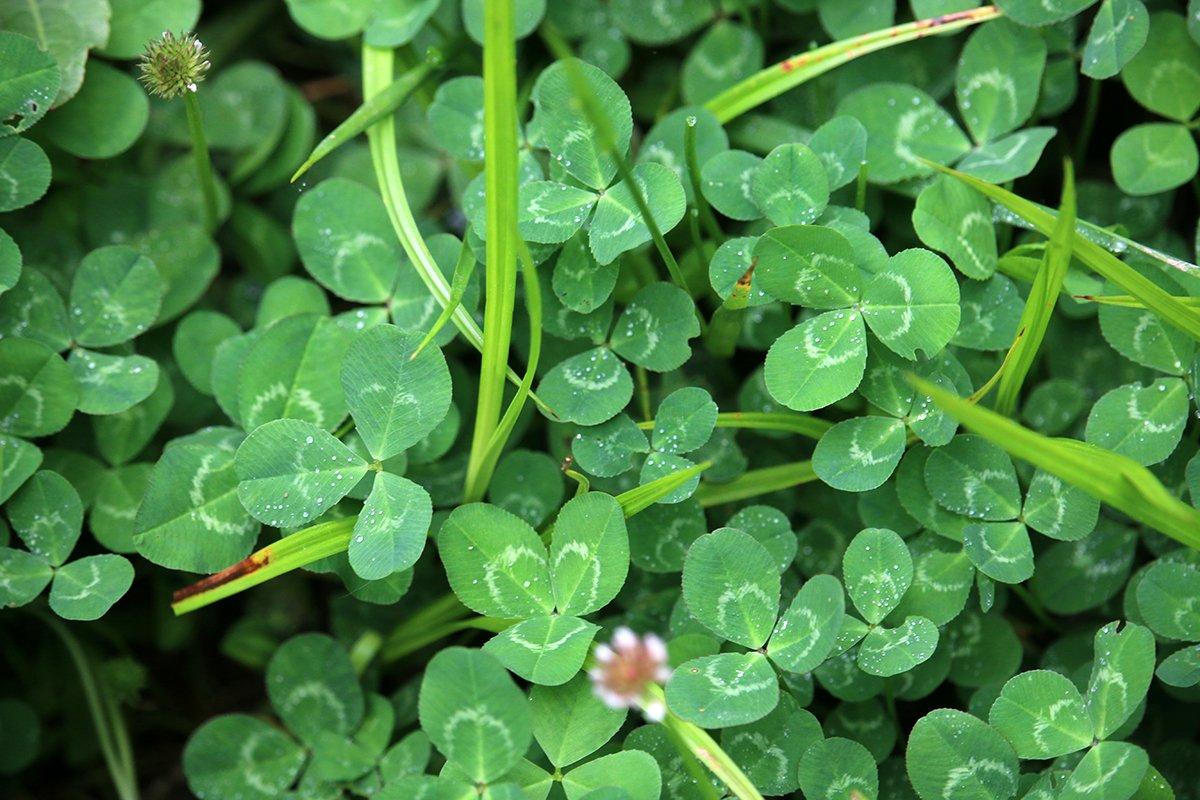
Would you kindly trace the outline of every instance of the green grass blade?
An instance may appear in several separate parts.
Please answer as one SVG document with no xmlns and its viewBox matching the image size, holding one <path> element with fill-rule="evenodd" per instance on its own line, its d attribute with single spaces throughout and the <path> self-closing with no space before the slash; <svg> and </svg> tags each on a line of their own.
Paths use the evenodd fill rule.
<svg viewBox="0 0 1200 800">
<path fill-rule="evenodd" d="M 477 262 L 474 253 L 467 240 L 465 238 L 462 243 L 452 279 L 450 299 L 428 331 L 425 337 L 411 355 L 410 360 L 416 358 L 434 339 L 442 329 L 450 320 L 454 312 L 460 305 L 474 271 Z"/>
<path fill-rule="evenodd" d="M 659 478 L 614 496 L 622 508 L 626 517 L 630 517 L 652 505 L 713 465 L 711 461 L 706 461 Z"/>
<path fill-rule="evenodd" d="M 1016 336 L 999 381 L 996 406 L 997 413 L 1011 416 L 1016 408 L 1022 386 L 1035 361 L 1049 324 L 1071 260 L 1076 205 L 1073 170 L 1068 160 L 1064 166 L 1064 179 L 1059 212 L 1039 269 L 1026 302 Z"/>
<path fill-rule="evenodd" d="M 1032 284 L 1036 278 L 1041 266 L 1041 260 L 1028 255 L 1014 254 L 1009 253 L 1001 256 L 997 264 L 997 271 L 1011 278 Z"/>
<path fill-rule="evenodd" d="M 734 797 L 740 800 L 763 800 L 763 796 L 737 764 L 705 730 L 668 712 L 662 724 L 673 736 L 678 738 L 691 753 L 727 787 Z M 648 689 L 649 696 L 665 705 L 665 694 L 662 688 L 656 684 L 651 684 Z"/>
<path fill-rule="evenodd" d="M 443 308 L 451 304 L 452 290 L 427 247 L 407 200 L 399 167 L 394 116 L 388 115 L 367 128 L 367 135 L 378 186 L 389 217 L 408 258 L 431 294 Z M 385 89 L 392 82 L 395 62 L 394 50 L 363 45 L 362 52 L 364 97 L 369 99 Z M 460 305 L 453 310 L 452 320 L 464 339 L 478 351 L 483 351 L 483 332 L 468 311 Z M 530 397 L 544 413 L 553 418 L 557 415 L 532 392 Z M 515 371 L 507 369 L 508 380 L 515 385 L 521 382 Z"/>
<path fill-rule="evenodd" d="M 1136 298 L 1129 295 L 1071 295 L 1074 299 L 1087 302 L 1093 302 L 1098 304 L 1129 308 L 1145 308 L 1144 304 Z M 1173 296 L 1176 301 L 1187 307 L 1200 309 L 1200 297 L 1182 296 Z"/>
<path fill-rule="evenodd" d="M 721 428 L 776 431 L 797 434 L 817 441 L 834 423 L 804 413 L 788 411 L 774 412 L 720 412 L 717 417 L 716 427 Z M 653 430 L 655 423 L 653 419 L 636 424 L 643 430 Z"/>
<path fill-rule="evenodd" d="M 339 147 L 365 132 L 368 128 L 396 111 L 431 73 L 436 65 L 436 60 L 427 60 L 405 72 L 380 91 L 373 95 L 318 143 L 306 160 L 292 176 L 290 181 L 295 182 L 314 165 Z"/>
<path fill-rule="evenodd" d="M 990 440 L 1008 452 L 1084 491 L 1132 518 L 1189 547 L 1200 548 L 1200 512 L 1173 495 L 1148 469 L 1129 458 L 1079 440 L 1048 437 L 1027 428 L 995 412 L 971 403 L 929 382 L 910 376 L 910 382 L 969 430 Z"/>
<path fill-rule="evenodd" d="M 408 203 L 402 182 L 396 145 L 396 132 L 394 118 L 388 115 L 367 128 L 367 135 L 379 188 L 390 218 L 406 254 L 431 293 L 444 308 L 450 302 L 451 290 L 424 241 Z M 393 50 L 364 45 L 362 49 L 364 98 L 369 100 L 392 83 L 395 59 Z M 454 313 L 453 320 L 465 339 L 477 349 L 482 349 L 482 331 L 464 308 L 459 308 Z"/>
<path fill-rule="evenodd" d="M 514 0 L 494 0 L 485 4 L 485 30 L 483 75 L 484 87 L 484 128 L 486 215 L 484 336 L 474 425 L 466 474 L 464 501 L 473 502 L 484 496 L 492 472 L 487 467 L 489 449 L 500 421 L 505 385 L 505 367 L 509 354 L 516 289 L 517 259 L 518 172 L 517 109 Z"/>
<path fill-rule="evenodd" d="M 955 31 L 999 17 L 1003 13 L 994 6 L 989 5 L 891 27 L 842 40 L 793 56 L 766 68 L 723 92 L 705 104 L 724 124 L 799 85 L 863 55 L 928 36 Z"/>
<path fill-rule="evenodd" d="M 695 495 L 702 507 L 711 507 L 754 497 L 818 480 L 811 461 L 799 461 L 748 471 L 735 480 L 721 484 L 701 484 Z"/>
<path fill-rule="evenodd" d="M 177 616 L 188 613 L 326 557 L 346 551 L 357 516 L 312 525 L 261 549 L 234 565 L 179 590 L 173 596 L 172 609 Z"/>
<path fill-rule="evenodd" d="M 1075 257 L 1103 278 L 1118 286 L 1164 320 L 1200 342 L 1200 311 L 1181 303 L 1173 296 L 1120 260 L 1114 255 L 1076 230 L 1072 237 L 1072 250 Z M 1055 215 L 1033 203 L 1000 187 L 959 171 L 926 161 L 927 165 L 954 177 L 979 191 L 991 200 L 1031 223 L 1034 229 L 1049 237 L 1055 228 Z"/>
<path fill-rule="evenodd" d="M 1200 266 L 1143 244 L 1085 220 L 1076 220 L 1076 234 L 1115 254 L 1120 255 L 1132 250 L 1174 269 L 1200 277 Z M 1029 230 L 1037 230 L 1033 224 L 1004 206 L 995 206 L 994 211 L 994 219 L 999 222 Z M 1052 209 L 1036 203 L 1029 204 L 1053 216 L 1057 213 Z"/>
<path fill-rule="evenodd" d="M 526 243 L 518 238 L 526 303 L 530 324 L 530 342 L 529 357 L 525 373 L 517 389 L 486 448 L 482 462 L 481 474 L 491 475 L 530 395 L 540 358 L 542 343 L 542 311 L 541 290 L 535 266 Z"/>
</svg>

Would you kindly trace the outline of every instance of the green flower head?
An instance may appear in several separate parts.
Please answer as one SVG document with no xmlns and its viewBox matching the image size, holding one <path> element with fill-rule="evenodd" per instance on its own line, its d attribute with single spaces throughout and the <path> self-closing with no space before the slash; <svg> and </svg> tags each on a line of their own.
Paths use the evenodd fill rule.
<svg viewBox="0 0 1200 800">
<path fill-rule="evenodd" d="M 203 80 L 210 66 L 209 55 L 200 40 L 192 33 L 177 37 L 168 31 L 149 43 L 140 61 L 141 80 L 152 95 L 169 99 L 181 95 L 186 91 L 195 92 L 199 83 Z"/>
</svg>

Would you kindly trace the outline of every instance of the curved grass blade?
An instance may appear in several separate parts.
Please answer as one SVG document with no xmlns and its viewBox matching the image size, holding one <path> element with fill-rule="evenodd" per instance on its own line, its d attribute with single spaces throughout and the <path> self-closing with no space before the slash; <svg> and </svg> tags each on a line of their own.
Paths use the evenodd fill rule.
<svg viewBox="0 0 1200 800">
<path fill-rule="evenodd" d="M 1189 547 L 1200 548 L 1200 512 L 1173 495 L 1148 469 L 1129 458 L 1079 440 L 1048 437 L 1033 431 L 993 411 L 980 407 L 933 384 L 910 375 L 909 382 L 971 431 L 988 439 L 1008 452 L 1084 491 L 1134 519 Z"/>
<path fill-rule="evenodd" d="M 1027 298 L 1016 337 L 1006 357 L 997 392 L 996 411 L 1010 417 L 1016 407 L 1024 381 L 1034 363 L 1049 324 L 1071 260 L 1076 205 L 1073 169 L 1068 160 L 1064 165 L 1064 178 L 1059 212 L 1041 263 Z"/>
<path fill-rule="evenodd" d="M 541 290 L 535 266 L 526 244 L 518 237 L 522 268 L 523 285 L 525 289 L 526 305 L 530 323 L 530 347 L 526 370 L 516 391 L 487 445 L 481 464 L 481 474 L 490 477 L 493 472 L 524 407 L 526 400 L 530 397 L 532 384 L 539 364 L 542 344 L 542 311 Z"/>
<path fill-rule="evenodd" d="M 725 123 L 805 82 L 863 55 L 931 35 L 955 31 L 999 17 L 1003 13 L 994 6 L 988 5 L 891 27 L 842 40 L 793 56 L 764 69 L 723 92 L 706 103 L 706 107 L 715 114 L 719 121 Z"/>
<path fill-rule="evenodd" d="M 1177 299 L 1093 241 L 1074 230 L 1072 237 L 1072 254 L 1097 274 L 1121 288 L 1163 319 L 1200 342 L 1200 311 L 1181 303 Z M 927 165 L 959 180 L 974 188 L 996 203 L 1008 209 L 1030 223 L 1034 229 L 1048 236 L 1053 233 L 1055 226 L 1055 214 L 1000 187 L 956 170 L 926 161 Z"/>
<path fill-rule="evenodd" d="M 394 116 L 388 115 L 367 128 L 367 136 L 379 189 L 390 219 L 407 256 L 430 292 L 444 309 L 451 302 L 451 289 L 424 241 L 407 200 L 399 167 Z M 385 89 L 392 82 L 395 59 L 394 50 L 363 45 L 362 52 L 364 97 L 369 99 Z M 483 351 L 483 332 L 469 312 L 460 305 L 452 312 L 452 321 L 469 344 L 479 351 Z M 558 416 L 532 392 L 530 397 L 542 412 L 554 419 Z M 510 367 L 506 372 L 510 382 L 520 384 L 520 377 Z"/>
<path fill-rule="evenodd" d="M 706 731 L 695 725 L 682 719 L 673 713 L 668 711 L 662 723 L 673 735 L 683 742 L 691 753 L 728 787 L 733 796 L 741 800 L 763 800 L 763 796 L 752 782 L 741 769 Z M 665 705 L 665 694 L 660 686 L 651 683 L 649 694 L 651 698 Z"/>
<path fill-rule="evenodd" d="M 309 156 L 290 178 L 293 183 L 318 162 L 338 148 L 363 133 L 372 125 L 395 112 L 433 71 L 440 61 L 440 57 L 431 57 L 401 75 L 380 91 L 372 96 L 318 143 Z"/>
<path fill-rule="evenodd" d="M 434 339 L 453 315 L 454 311 L 459 307 L 474 271 L 477 261 L 468 242 L 465 238 L 462 243 L 452 279 L 450 299 L 428 331 L 425 337 L 413 351 L 410 360 L 415 359 Z"/>
</svg>

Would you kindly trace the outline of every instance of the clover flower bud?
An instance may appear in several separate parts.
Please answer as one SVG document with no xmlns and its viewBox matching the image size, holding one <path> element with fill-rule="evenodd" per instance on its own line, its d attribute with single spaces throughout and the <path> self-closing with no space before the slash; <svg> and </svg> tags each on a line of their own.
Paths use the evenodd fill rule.
<svg viewBox="0 0 1200 800">
<path fill-rule="evenodd" d="M 193 34 L 185 34 L 178 38 L 167 30 L 158 38 L 148 44 L 139 63 L 141 81 L 152 95 L 168 99 L 179 96 L 186 92 L 196 92 L 198 85 L 204 78 L 210 66 L 209 55 L 200 40 Z"/>
<path fill-rule="evenodd" d="M 662 639 L 652 633 L 640 637 L 627 627 L 616 628 L 611 644 L 599 644 L 594 651 L 596 665 L 588 671 L 596 694 L 610 708 L 639 708 L 649 721 L 658 722 L 664 718 L 666 710 L 662 702 L 647 697 L 647 689 L 651 683 L 665 683 L 672 673 L 667 664 L 667 649 Z"/>
</svg>

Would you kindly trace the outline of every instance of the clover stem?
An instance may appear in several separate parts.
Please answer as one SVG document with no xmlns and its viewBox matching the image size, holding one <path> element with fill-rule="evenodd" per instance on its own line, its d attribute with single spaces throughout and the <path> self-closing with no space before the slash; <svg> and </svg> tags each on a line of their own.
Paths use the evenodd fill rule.
<svg viewBox="0 0 1200 800">
<path fill-rule="evenodd" d="M 732 356 L 741 332 L 748 303 L 754 266 L 753 262 L 735 284 L 729 295 L 713 313 L 705 338 L 705 344 L 708 350 L 714 357 L 726 359 Z"/>
<path fill-rule="evenodd" d="M 203 127 L 203 120 L 195 91 L 186 91 L 184 97 L 189 133 L 191 139 L 193 158 L 198 180 L 203 198 L 206 228 L 211 233 L 217 229 L 219 215 L 217 190 L 208 146 Z"/>
<path fill-rule="evenodd" d="M 590 489 L 590 481 L 586 476 L 581 473 L 571 469 L 565 469 L 564 474 L 576 483 L 577 487 L 574 497 L 577 497 L 589 491 Z"/>
<path fill-rule="evenodd" d="M 860 169 L 856 181 L 856 193 L 855 208 L 859 211 L 865 213 L 867 196 L 868 166 L 865 162 L 860 165 Z"/>
<path fill-rule="evenodd" d="M 693 756 L 726 785 L 732 794 L 740 800 L 763 800 L 762 795 L 740 768 L 708 733 L 699 727 L 680 718 L 668 710 L 661 724 L 671 733 L 678 738 Z M 652 698 L 665 703 L 665 693 L 660 685 L 654 684 L 648 688 L 648 693 Z"/>
<path fill-rule="evenodd" d="M 644 420 L 649 421 L 653 419 L 648 381 L 648 371 L 643 367 L 637 364 L 636 368 L 637 390 L 639 403 L 639 407 Z"/>
<path fill-rule="evenodd" d="M 687 219 L 689 233 L 692 240 L 693 247 L 698 257 L 706 261 L 711 258 L 700 230 L 699 221 L 699 214 L 696 208 L 689 208 L 684 212 Z"/>
<path fill-rule="evenodd" d="M 361 676 L 379 652 L 383 642 L 382 636 L 374 630 L 366 630 L 356 639 L 349 651 L 350 660 L 356 674 Z"/>
<path fill-rule="evenodd" d="M 685 770 L 689 773 L 698 792 L 705 800 L 721 800 L 722 795 L 713 785 L 704 767 L 683 738 L 673 726 L 666 724 L 664 719 L 663 728 L 682 760 Z"/>
<path fill-rule="evenodd" d="M 456 633 L 468 630 L 477 630 L 495 633 L 502 631 L 514 624 L 517 620 L 478 616 L 443 624 L 401 639 L 390 637 L 380 650 L 379 656 L 381 663 L 387 664 L 397 661 L 445 638 Z"/>
<path fill-rule="evenodd" d="M 117 796 L 121 800 L 137 800 L 140 796 L 137 784 L 136 769 L 123 716 L 111 694 L 104 692 L 81 645 L 73 634 L 61 621 L 39 609 L 31 612 L 51 628 L 62 642 L 78 673 L 86 702 L 96 730 L 98 742 Z"/>
<path fill-rule="evenodd" d="M 896 706 L 894 688 L 890 682 L 885 686 L 884 699 L 888 714 L 894 725 L 899 728 L 900 724 Z"/>
<path fill-rule="evenodd" d="M 697 117 L 689 116 L 686 121 L 684 134 L 685 154 L 685 161 L 691 185 L 693 196 L 693 203 L 710 237 L 716 242 L 722 241 L 724 237 L 710 206 L 702 191 L 701 176 L 697 153 L 696 137 Z"/>
<path fill-rule="evenodd" d="M 635 180 L 630 166 L 619 148 L 604 112 L 576 64 L 570 60 L 575 57 L 570 47 L 551 23 L 545 23 L 541 29 L 542 36 L 552 53 L 563 62 L 576 97 L 597 134 L 597 139 L 615 164 L 620 178 L 630 193 L 673 282 L 687 293 L 688 287 L 683 274 L 652 214 L 641 187 Z"/>
<path fill-rule="evenodd" d="M 1074 160 L 1084 164 L 1098 113 L 1098 106 L 1102 81 L 1094 79 L 1089 79 L 1088 89 L 1082 123 L 1076 141 Z"/>
<path fill-rule="evenodd" d="M 1008 588 L 1019 598 L 1028 609 L 1043 625 L 1052 630 L 1061 631 L 1062 627 L 1049 615 L 1040 601 L 1021 584 L 1009 584 Z"/>
</svg>

